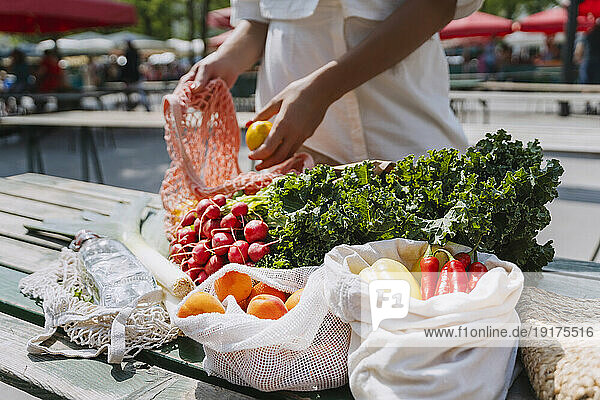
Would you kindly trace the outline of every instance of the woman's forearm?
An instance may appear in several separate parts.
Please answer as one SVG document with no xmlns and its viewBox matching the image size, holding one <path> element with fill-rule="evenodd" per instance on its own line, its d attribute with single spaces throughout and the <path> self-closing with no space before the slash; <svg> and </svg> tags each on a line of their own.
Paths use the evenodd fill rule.
<svg viewBox="0 0 600 400">
<path fill-rule="evenodd" d="M 314 83 L 318 89 L 328 96 L 332 102 L 384 71 L 390 68 L 405 58 L 418 48 L 434 34 L 443 28 L 453 18 L 456 7 L 456 0 L 407 0 L 382 22 L 358 45 L 351 49 L 338 59 L 327 64 L 315 72 Z"/>
<path fill-rule="evenodd" d="M 266 39 L 268 24 L 266 24 L 254 21 L 242 20 L 236 27 L 229 38 L 220 46 L 216 52 L 219 58 L 225 58 L 233 60 L 239 69 L 239 73 L 243 72 L 250 68 L 259 60 L 263 53 Z"/>
</svg>

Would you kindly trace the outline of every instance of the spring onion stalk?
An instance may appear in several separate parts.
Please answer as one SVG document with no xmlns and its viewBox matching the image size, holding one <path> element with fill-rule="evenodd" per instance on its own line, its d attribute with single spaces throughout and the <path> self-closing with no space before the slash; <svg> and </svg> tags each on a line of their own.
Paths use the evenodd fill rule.
<svg viewBox="0 0 600 400">
<path fill-rule="evenodd" d="M 182 298 L 194 289 L 195 285 L 189 276 L 183 272 L 180 268 L 163 256 L 157 251 L 146 243 L 141 234 L 140 229 L 140 217 L 148 201 L 148 197 L 144 196 L 137 200 L 133 201 L 122 219 L 121 241 L 140 261 L 152 274 L 161 286 L 165 289 L 172 295 L 178 298 Z"/>
</svg>

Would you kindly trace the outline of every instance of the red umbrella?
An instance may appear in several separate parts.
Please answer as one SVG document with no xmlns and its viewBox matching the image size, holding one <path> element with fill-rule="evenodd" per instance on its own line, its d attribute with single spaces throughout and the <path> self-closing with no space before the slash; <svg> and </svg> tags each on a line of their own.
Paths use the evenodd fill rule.
<svg viewBox="0 0 600 400">
<path fill-rule="evenodd" d="M 0 31 L 19 33 L 52 33 L 97 27 L 134 25 L 137 21 L 136 11 L 134 6 L 128 4 L 107 0 L 0 0 Z"/>
<path fill-rule="evenodd" d="M 221 29 L 231 29 L 232 27 L 230 24 L 231 11 L 230 7 L 226 8 L 210 11 L 207 15 L 206 23 L 209 27 Z"/>
<path fill-rule="evenodd" d="M 586 16 L 591 13 L 594 17 L 600 17 L 600 0 L 585 0 L 580 4 L 579 9 L 579 15 Z"/>
<path fill-rule="evenodd" d="M 562 7 L 556 7 L 530 15 L 518 22 L 519 28 L 521 31 L 528 32 L 540 32 L 548 34 L 554 34 L 560 32 L 564 32 L 568 16 L 567 9 Z M 594 21 L 579 15 L 577 31 L 585 31 L 593 27 Z"/>
<path fill-rule="evenodd" d="M 512 32 L 512 22 L 511 20 L 494 15 L 481 12 L 475 12 L 469 16 L 461 19 L 451 21 L 447 26 L 440 31 L 440 39 L 446 39 L 462 37 L 485 36 L 503 36 Z"/>
</svg>

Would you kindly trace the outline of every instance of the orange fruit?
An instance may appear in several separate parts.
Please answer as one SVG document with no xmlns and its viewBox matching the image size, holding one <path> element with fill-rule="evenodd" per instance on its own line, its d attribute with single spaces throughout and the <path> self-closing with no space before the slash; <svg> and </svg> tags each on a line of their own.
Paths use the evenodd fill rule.
<svg viewBox="0 0 600 400">
<path fill-rule="evenodd" d="M 238 303 L 239 302 L 245 299 L 249 296 L 252 289 L 252 281 L 249 275 L 234 271 L 229 271 L 223 276 L 215 281 L 214 288 L 218 298 L 221 302 L 229 295 L 233 295 Z"/>
<path fill-rule="evenodd" d="M 251 298 L 250 296 L 240 301 L 238 301 L 238 304 L 243 311 L 246 312 L 247 310 L 248 305 Z"/>
<path fill-rule="evenodd" d="M 256 121 L 249 126 L 246 132 L 246 144 L 250 150 L 254 150 L 261 146 L 267 137 L 272 127 L 272 123 L 268 121 Z"/>
<path fill-rule="evenodd" d="M 268 294 L 262 294 L 254 297 L 249 303 L 247 309 L 247 313 L 262 319 L 278 319 L 287 313 L 287 309 L 281 298 Z"/>
<path fill-rule="evenodd" d="M 288 294 L 284 292 L 269 286 L 262 282 L 258 282 L 252 289 L 250 295 L 250 299 L 258 295 L 263 294 L 269 294 L 280 298 L 284 303 L 288 297 Z"/>
<path fill-rule="evenodd" d="M 295 307 L 298 303 L 300 300 L 303 290 L 303 288 L 298 290 L 291 294 L 287 300 L 286 299 L 285 305 L 288 311 Z"/>
<path fill-rule="evenodd" d="M 179 310 L 177 314 L 179 318 L 184 318 L 205 313 L 225 313 L 225 309 L 218 299 L 206 292 L 196 292 L 189 296 Z"/>
</svg>

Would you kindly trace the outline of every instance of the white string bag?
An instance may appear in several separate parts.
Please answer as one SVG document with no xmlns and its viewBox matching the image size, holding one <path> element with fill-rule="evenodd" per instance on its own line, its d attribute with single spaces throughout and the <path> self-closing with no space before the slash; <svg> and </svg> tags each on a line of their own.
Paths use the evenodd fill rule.
<svg viewBox="0 0 600 400">
<path fill-rule="evenodd" d="M 325 281 L 325 295 L 331 312 L 352 326 L 352 337 L 348 358 L 350 390 L 356 399 L 503 399 L 512 381 L 518 341 L 514 338 L 498 341 L 487 338 L 439 339 L 434 345 L 433 338 L 425 336 L 424 329 L 448 328 L 461 326 L 469 328 L 480 324 L 508 324 L 519 326 L 519 319 L 515 309 L 523 287 L 523 274 L 515 264 L 503 261 L 490 254 L 478 253 L 478 258 L 489 270 L 470 293 L 454 293 L 436 296 L 424 301 L 411 298 L 406 318 L 383 320 L 377 330 L 373 331 L 368 286 L 356 273 L 382 258 L 392 258 L 410 268 L 426 250 L 428 243 L 403 239 L 394 239 L 353 246 L 345 245 L 337 246 L 326 254 L 324 261 Z M 463 246 L 448 246 L 454 252 L 470 250 Z"/>
<path fill-rule="evenodd" d="M 203 367 L 207 373 L 223 378 L 235 384 L 253 387 L 262 391 L 291 390 L 301 391 L 320 390 L 343 386 L 347 381 L 347 357 L 350 338 L 350 327 L 329 312 L 323 293 L 323 283 L 324 271 L 315 267 L 298 268 L 289 270 L 258 268 L 237 264 L 228 264 L 212 275 L 178 304 L 177 311 L 191 294 L 202 290 L 214 295 L 214 282 L 228 271 L 237 271 L 247 274 L 256 282 L 261 282 L 289 294 L 304 287 L 300 301 L 293 309 L 277 320 L 260 319 L 244 312 L 238 305 L 233 296 L 228 296 L 223 303 L 226 309 L 225 314 L 211 313 L 183 318 L 172 316 L 174 322 L 186 335 L 204 345 L 206 356 Z"/>
<path fill-rule="evenodd" d="M 133 357 L 143 349 L 153 349 L 173 340 L 178 336 L 179 330 L 170 323 L 169 315 L 161 304 L 163 296 L 161 289 L 145 294 L 123 308 L 102 307 L 91 302 L 92 297 L 79 274 L 77 264 L 82 262 L 74 251 L 65 248 L 61 252 L 59 258 L 46 269 L 34 273 L 22 279 L 19 284 L 20 291 L 25 295 L 43 300 L 43 308 L 45 320 L 44 332 L 28 341 L 28 352 L 36 354 L 51 354 L 69 357 L 90 358 L 96 357 L 107 350 L 109 363 L 120 363 L 124 358 Z M 42 344 L 55 334 L 58 327 L 62 327 L 71 341 L 86 348 L 82 349 L 52 349 Z"/>
</svg>

